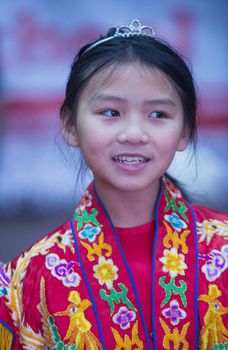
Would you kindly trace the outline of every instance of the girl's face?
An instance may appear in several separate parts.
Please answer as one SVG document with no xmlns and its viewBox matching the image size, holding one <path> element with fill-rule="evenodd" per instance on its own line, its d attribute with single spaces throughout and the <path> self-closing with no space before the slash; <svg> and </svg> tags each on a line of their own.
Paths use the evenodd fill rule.
<svg viewBox="0 0 228 350">
<path fill-rule="evenodd" d="M 166 76 L 158 70 L 143 66 L 139 63 L 129 63 L 107 68 L 92 77 L 81 94 L 76 115 L 76 131 L 72 131 L 68 136 L 68 143 L 72 146 L 80 147 L 86 161 L 94 175 L 95 185 L 99 193 L 114 191 L 151 191 L 158 190 L 160 176 L 164 174 L 171 163 L 176 151 L 181 151 L 186 148 L 188 141 L 188 132 L 184 124 L 183 111 L 179 96 Z"/>
</svg>

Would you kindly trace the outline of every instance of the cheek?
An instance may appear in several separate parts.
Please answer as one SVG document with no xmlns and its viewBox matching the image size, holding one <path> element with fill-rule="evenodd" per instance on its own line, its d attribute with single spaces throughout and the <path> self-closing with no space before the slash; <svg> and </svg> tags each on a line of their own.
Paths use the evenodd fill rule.
<svg viewBox="0 0 228 350">
<path fill-rule="evenodd" d="M 106 137 L 101 134 L 97 134 L 95 130 L 94 130 L 90 132 L 92 133 L 81 133 L 80 135 L 79 142 L 79 146 L 84 154 L 89 154 L 95 156 L 99 153 L 104 152 L 107 148 L 108 142 L 107 137 Z"/>
<path fill-rule="evenodd" d="M 166 151 L 170 152 L 174 151 L 174 153 L 176 149 L 180 139 L 180 135 L 178 132 L 178 134 L 174 132 L 170 131 L 164 132 L 164 131 L 160 133 L 158 132 L 156 136 L 156 141 L 157 145 Z"/>
</svg>

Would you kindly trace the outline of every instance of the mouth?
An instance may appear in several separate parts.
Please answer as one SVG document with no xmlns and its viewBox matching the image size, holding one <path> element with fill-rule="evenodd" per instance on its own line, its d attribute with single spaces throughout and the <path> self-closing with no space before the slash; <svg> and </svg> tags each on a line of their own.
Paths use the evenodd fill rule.
<svg viewBox="0 0 228 350">
<path fill-rule="evenodd" d="M 113 157 L 113 160 L 124 164 L 140 164 L 145 163 L 149 161 L 149 158 L 139 155 L 118 155 Z"/>
</svg>

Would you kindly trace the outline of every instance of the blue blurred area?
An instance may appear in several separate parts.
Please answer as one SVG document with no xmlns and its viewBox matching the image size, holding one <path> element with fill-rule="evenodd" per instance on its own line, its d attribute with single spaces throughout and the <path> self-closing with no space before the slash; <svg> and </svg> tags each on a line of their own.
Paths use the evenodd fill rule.
<svg viewBox="0 0 228 350">
<path fill-rule="evenodd" d="M 8 260 L 35 240 L 52 228 L 60 224 L 71 215 L 82 190 L 82 185 L 76 185 L 76 171 L 77 155 L 65 146 L 61 136 L 59 118 L 59 108 L 64 96 L 65 85 L 72 60 L 79 47 L 106 31 L 111 26 L 126 24 L 136 17 L 146 24 L 152 24 L 159 35 L 164 37 L 189 59 L 191 63 L 195 80 L 199 89 L 199 117 L 200 121 L 199 136 L 199 146 L 196 159 L 191 157 L 191 149 L 176 158 L 171 168 L 172 174 L 184 182 L 197 201 L 210 207 L 228 212 L 228 188 L 227 184 L 228 152 L 228 43 L 227 39 L 228 29 L 227 15 L 228 11 L 228 2 L 224 0 L 193 1 L 189 2 L 176 0 L 159 2 L 152 0 L 137 1 L 90 1 L 76 2 L 72 0 L 55 2 L 51 0 L 32 2 L 28 0 L 10 2 L 5 0 L 1 2 L 0 21 L 0 203 L 0 260 Z M 86 178 L 85 185 L 91 180 Z"/>
</svg>

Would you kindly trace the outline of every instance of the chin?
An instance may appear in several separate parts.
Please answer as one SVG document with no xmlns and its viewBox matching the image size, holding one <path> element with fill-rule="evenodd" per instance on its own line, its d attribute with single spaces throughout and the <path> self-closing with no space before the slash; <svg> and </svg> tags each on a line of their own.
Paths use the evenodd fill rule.
<svg viewBox="0 0 228 350">
<path fill-rule="evenodd" d="M 136 182 L 132 181 L 127 181 L 120 184 L 116 184 L 113 186 L 121 191 L 131 192 L 138 191 L 144 191 L 153 190 L 153 188 L 156 184 L 157 186 L 157 181 L 143 184 L 141 181 Z"/>
</svg>

